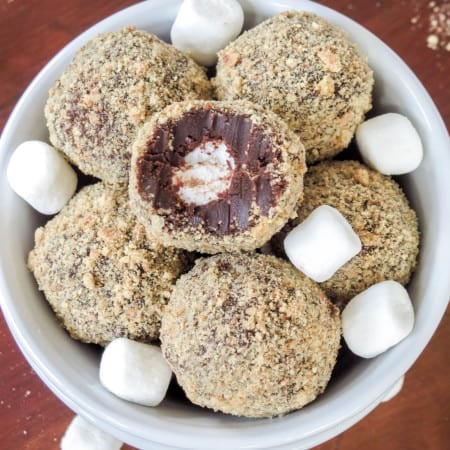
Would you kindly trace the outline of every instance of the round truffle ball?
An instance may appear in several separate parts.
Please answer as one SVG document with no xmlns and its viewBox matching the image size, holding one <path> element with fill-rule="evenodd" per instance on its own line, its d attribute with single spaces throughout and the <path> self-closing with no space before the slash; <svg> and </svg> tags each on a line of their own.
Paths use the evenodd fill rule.
<svg viewBox="0 0 450 450">
<path fill-rule="evenodd" d="M 298 217 L 289 223 L 280 234 L 273 239 L 279 243 L 273 247 L 280 249 L 280 243 L 287 232 L 308 217 L 311 212 L 320 205 L 328 205 L 337 209 L 348 221 L 361 240 L 362 250 L 342 267 L 329 279 L 320 285 L 330 299 L 342 307 L 353 297 L 375 283 L 386 280 L 393 280 L 406 285 L 416 265 L 419 241 L 418 220 L 415 212 L 409 205 L 407 198 L 398 184 L 390 177 L 381 174 L 356 161 L 325 161 L 309 168 L 304 180 L 304 199 L 297 209 Z"/>
<path fill-rule="evenodd" d="M 340 341 L 341 327 L 339 312 L 316 284 L 284 261 L 272 256 L 240 253 L 236 254 L 221 254 L 197 260 L 193 269 L 179 279 L 163 315 L 161 330 L 162 351 L 177 377 L 177 381 L 194 404 L 235 415 L 253 417 L 271 417 L 281 415 L 300 408 L 312 401 L 325 389 L 336 361 Z"/>
<path fill-rule="evenodd" d="M 288 11 L 275 16 L 244 33 L 218 53 L 217 74 L 213 82 L 218 100 L 247 99 L 275 112 L 288 123 L 292 130 L 298 133 L 306 149 L 307 165 L 333 156 L 347 147 L 357 127 L 364 119 L 364 115 L 371 107 L 371 94 L 373 83 L 373 76 L 365 57 L 361 56 L 355 45 L 349 41 L 345 33 L 315 14 L 304 12 Z"/>
<path fill-rule="evenodd" d="M 276 115 L 248 102 L 232 102 L 192 101 L 171 104 L 143 126 L 133 147 L 130 181 L 130 204 L 137 217 L 145 226 L 150 237 L 166 245 L 213 254 L 222 251 L 252 250 L 262 245 L 295 214 L 295 207 L 302 194 L 302 181 L 305 170 L 304 149 L 299 139 Z"/>
<path fill-rule="evenodd" d="M 131 149 L 138 128 L 155 112 L 176 101 L 211 97 L 211 87 L 204 70 L 188 57 L 152 34 L 137 30 L 133 27 L 127 27 L 118 31 L 101 34 L 90 41 L 79 50 L 71 63 L 50 90 L 45 109 L 45 114 L 52 144 L 63 152 L 83 172 L 109 182 L 126 182 L 128 178 Z"/>
<path fill-rule="evenodd" d="M 116 338 L 123 337 L 144 342 L 149 342 L 158 339 L 162 312 L 168 301 L 174 282 L 181 273 L 187 269 L 187 259 L 183 251 L 164 248 L 148 241 L 144 230 L 129 210 L 127 192 L 125 188 L 98 183 L 82 189 L 60 212 L 43 227 L 37 229 L 35 235 L 35 246 L 29 255 L 28 264 L 47 300 L 64 326 L 73 338 L 86 342 L 104 345 Z"/>
</svg>

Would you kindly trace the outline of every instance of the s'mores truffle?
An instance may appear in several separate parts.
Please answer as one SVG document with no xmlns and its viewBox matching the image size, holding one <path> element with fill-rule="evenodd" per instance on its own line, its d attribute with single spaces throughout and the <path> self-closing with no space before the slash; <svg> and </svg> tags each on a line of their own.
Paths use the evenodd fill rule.
<svg viewBox="0 0 450 450">
<path fill-rule="evenodd" d="M 133 147 L 130 181 L 130 205 L 150 237 L 165 245 L 208 253 L 225 251 L 252 250 L 261 246 L 295 214 L 295 206 L 302 196 L 302 181 L 305 170 L 304 149 L 299 139 L 276 115 L 248 102 L 233 102 L 194 101 L 171 104 L 143 126 Z"/>
<path fill-rule="evenodd" d="M 381 174 L 356 161 L 325 161 L 310 167 L 304 178 L 304 200 L 297 208 L 298 217 L 286 225 L 282 232 L 273 238 L 274 248 L 280 251 L 282 239 L 288 231 L 307 218 L 311 212 L 321 205 L 327 205 L 335 208 L 346 218 L 361 241 L 362 247 L 360 252 L 334 273 L 333 277 L 319 284 L 330 299 L 341 307 L 356 295 L 372 285 L 385 280 L 394 280 L 404 285 L 407 284 L 416 266 L 419 247 L 418 219 L 401 188 L 393 178 Z"/>
<path fill-rule="evenodd" d="M 43 227 L 37 229 L 35 235 L 35 245 L 28 258 L 28 264 L 46 298 L 63 326 L 73 338 L 84 342 L 105 345 L 116 338 L 123 337 L 143 342 L 158 340 L 162 312 L 169 298 L 173 285 L 180 274 L 187 269 L 188 262 L 184 251 L 164 248 L 149 241 L 143 228 L 129 211 L 127 189 L 119 185 L 111 186 L 101 182 L 86 187 L 76 194 L 60 212 Z"/>
<path fill-rule="evenodd" d="M 212 80 L 218 100 L 247 99 L 275 112 L 299 135 L 306 149 L 306 161 L 308 165 L 323 159 L 331 157 L 347 147 L 357 127 L 364 119 L 364 115 L 371 107 L 371 96 L 373 76 L 366 59 L 350 41 L 344 32 L 318 16 L 307 12 L 289 11 L 276 15 L 244 33 L 218 53 L 217 76 Z"/>
<path fill-rule="evenodd" d="M 94 176 L 108 182 L 127 182 L 131 155 L 131 146 L 136 136 L 137 129 L 153 114 L 172 102 L 192 99 L 211 98 L 211 88 L 204 69 L 199 66 L 190 58 L 152 34 L 128 26 L 118 31 L 98 35 L 78 51 L 71 63 L 50 90 L 45 110 L 51 143 L 65 154 L 83 173 Z"/>
<path fill-rule="evenodd" d="M 339 311 L 329 300 L 317 284 L 299 272 L 288 263 L 273 256 L 255 254 L 236 253 L 216 255 L 198 260 L 193 269 L 179 278 L 163 315 L 161 330 L 162 351 L 187 396 L 194 404 L 235 415 L 251 417 L 270 417 L 282 415 L 302 407 L 313 400 L 325 390 L 335 364 L 340 343 L 341 327 Z"/>
</svg>

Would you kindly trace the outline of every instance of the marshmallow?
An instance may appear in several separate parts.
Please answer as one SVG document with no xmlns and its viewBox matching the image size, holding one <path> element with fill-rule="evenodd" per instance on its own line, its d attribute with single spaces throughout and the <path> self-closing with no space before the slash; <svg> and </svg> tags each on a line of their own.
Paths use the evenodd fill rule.
<svg viewBox="0 0 450 450">
<path fill-rule="evenodd" d="M 423 156 L 423 148 L 420 136 L 408 118 L 396 113 L 388 113 L 370 119 L 360 125 L 356 131 L 356 141 L 362 158 L 366 164 L 381 173 L 388 175 L 398 175 L 407 173 L 416 169 L 421 163 Z"/>
<path fill-rule="evenodd" d="M 80 416 L 75 416 L 66 431 L 61 441 L 61 450 L 119 450 L 122 446 L 122 442 L 98 429 L 84 419 Z"/>
<path fill-rule="evenodd" d="M 216 142 L 212 141 L 208 141 L 199 145 L 184 158 L 184 163 L 175 172 L 173 178 L 173 184 L 180 187 L 178 193 L 181 198 L 186 204 L 200 205 L 204 205 L 219 198 L 220 194 L 228 190 L 231 182 L 235 165 L 234 159 L 229 152 L 226 144 L 221 141 Z"/>
<path fill-rule="evenodd" d="M 244 16 L 242 8 L 237 0 L 184 0 L 171 29 L 171 38 L 173 46 L 192 57 L 199 64 L 210 66 L 215 64 L 217 60 L 217 52 L 238 36 L 243 26 Z"/>
<path fill-rule="evenodd" d="M 358 236 L 353 230 L 351 226 L 338 210 L 327 205 L 322 205 L 317 208 L 299 225 L 289 232 L 284 241 L 284 248 L 287 255 L 292 264 L 306 275 L 317 282 L 322 282 L 332 277 L 335 272 L 361 250 L 361 242 Z"/>
<path fill-rule="evenodd" d="M 107 345 L 102 355 L 100 366 L 100 381 L 105 388 L 120 398 L 146 406 L 157 406 L 164 398 L 171 379 L 172 371 L 163 357 L 159 347 L 137 342 L 124 338 L 117 338 Z"/>
<path fill-rule="evenodd" d="M 396 396 L 401 390 L 403 386 L 405 377 L 403 375 L 400 379 L 395 382 L 387 392 L 381 401 L 382 402 L 387 402 Z"/>
<path fill-rule="evenodd" d="M 343 337 L 350 350 L 357 355 L 366 358 L 374 357 L 400 342 L 412 331 L 414 323 L 414 311 L 407 291 L 401 284 L 395 281 L 388 280 L 375 284 L 356 296 L 347 304 L 342 313 Z"/>
<path fill-rule="evenodd" d="M 44 142 L 38 141 L 26 141 L 19 145 L 11 157 L 7 170 L 7 179 L 12 189 L 35 209 L 41 213 L 48 215 L 58 213 L 75 192 L 77 185 L 77 176 L 75 172 L 59 151 Z"/>
</svg>

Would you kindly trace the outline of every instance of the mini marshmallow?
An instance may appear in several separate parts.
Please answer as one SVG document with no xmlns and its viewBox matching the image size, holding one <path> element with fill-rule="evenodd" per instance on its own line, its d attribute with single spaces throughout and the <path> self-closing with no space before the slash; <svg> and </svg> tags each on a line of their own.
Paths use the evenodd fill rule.
<svg viewBox="0 0 450 450">
<path fill-rule="evenodd" d="M 66 431 L 61 441 L 61 450 L 119 450 L 122 446 L 122 442 L 98 429 L 84 419 L 80 416 L 75 416 Z"/>
<path fill-rule="evenodd" d="M 171 29 L 171 38 L 173 46 L 187 54 L 200 64 L 208 66 L 214 65 L 217 60 L 217 52 L 238 36 L 243 26 L 244 16 L 242 8 L 237 0 L 184 0 L 181 6 Z"/>
<path fill-rule="evenodd" d="M 41 213 L 49 215 L 58 213 L 61 209 L 74 194 L 77 186 L 77 175 L 71 166 L 57 150 L 44 142 L 38 141 L 26 141 L 19 145 L 11 157 L 7 170 L 7 179 L 12 189 L 35 209 Z"/>
<path fill-rule="evenodd" d="M 107 345 L 102 355 L 100 366 L 100 380 L 103 386 L 118 397 L 136 403 L 147 406 L 156 406 L 164 399 L 171 379 L 172 372 L 168 364 L 163 357 L 159 347 L 133 341 L 126 338 L 117 338 Z"/>
<path fill-rule="evenodd" d="M 356 131 L 356 141 L 362 158 L 367 165 L 381 173 L 388 175 L 398 175 L 407 173 L 416 169 L 421 163 L 423 156 L 423 147 L 419 134 L 412 124 L 409 119 L 400 114 L 394 113 L 388 113 L 373 118 L 366 121 L 359 126 Z"/>
<path fill-rule="evenodd" d="M 401 390 L 403 386 L 404 382 L 404 376 L 401 377 L 401 378 L 394 383 L 385 395 L 381 401 L 383 402 L 387 402 L 396 396 Z"/>
<path fill-rule="evenodd" d="M 342 313 L 343 337 L 349 348 L 355 354 L 364 358 L 371 358 L 380 354 L 400 342 L 412 331 L 414 324 L 414 310 L 407 291 L 401 284 L 395 281 L 389 280 L 375 284 L 356 296 L 347 304 Z"/>
<path fill-rule="evenodd" d="M 361 250 L 361 242 L 358 236 L 353 230 L 351 226 L 338 210 L 327 205 L 322 205 L 317 208 L 301 223 L 288 233 L 284 241 L 284 248 L 287 255 L 292 264 L 306 275 L 317 282 L 322 282 L 332 277 L 335 272 Z"/>
</svg>

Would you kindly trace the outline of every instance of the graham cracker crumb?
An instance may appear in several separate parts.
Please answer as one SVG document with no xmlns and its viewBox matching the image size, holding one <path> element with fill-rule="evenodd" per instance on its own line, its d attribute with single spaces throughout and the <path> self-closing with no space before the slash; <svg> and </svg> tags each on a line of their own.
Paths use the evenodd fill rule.
<svg viewBox="0 0 450 450">
<path fill-rule="evenodd" d="M 428 21 L 428 28 L 427 45 L 429 49 L 436 50 L 442 49 L 446 51 L 450 51 L 450 2 L 447 1 L 437 4 L 437 2 L 431 2 L 427 5 L 430 10 Z"/>
</svg>

